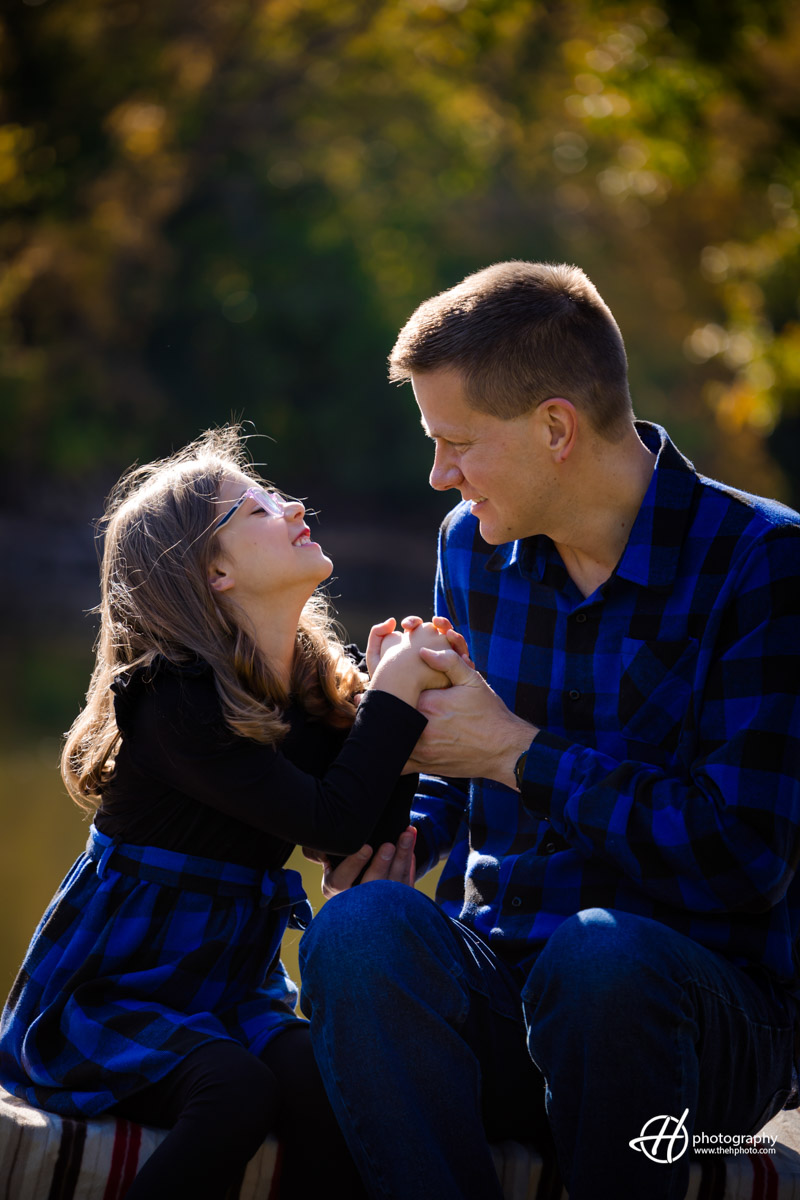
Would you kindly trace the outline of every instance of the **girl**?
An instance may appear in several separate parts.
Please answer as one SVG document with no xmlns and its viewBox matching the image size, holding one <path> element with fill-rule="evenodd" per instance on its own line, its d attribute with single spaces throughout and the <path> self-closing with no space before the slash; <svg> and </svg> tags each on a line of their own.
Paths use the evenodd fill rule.
<svg viewBox="0 0 800 1200">
<path fill-rule="evenodd" d="M 84 708 L 67 736 L 61 771 L 72 798 L 95 813 L 87 844 L 39 924 L 0 1025 L 0 1083 L 38 1107 L 74 1117 L 113 1113 L 171 1130 L 128 1191 L 129 1200 L 186 1196 L 220 1198 L 271 1130 L 284 1142 L 281 1194 L 303 1198 L 338 1176 L 343 1195 L 363 1195 L 327 1103 L 311 1053 L 306 1023 L 294 1014 L 296 992 L 278 958 L 286 924 L 302 928 L 312 916 L 297 873 L 283 868 L 295 844 L 338 855 L 361 849 L 389 798 L 426 721 L 415 709 L 421 689 L 447 682 L 420 658 L 419 646 L 448 643 L 431 625 L 388 638 L 394 644 L 374 663 L 389 622 L 370 635 L 370 687 L 334 635 L 327 610 L 315 589 L 331 573 L 332 563 L 310 536 L 302 504 L 269 491 L 251 475 L 238 428 L 211 431 L 169 460 L 133 470 L 116 488 L 107 507 L 97 659 Z"/>
</svg>

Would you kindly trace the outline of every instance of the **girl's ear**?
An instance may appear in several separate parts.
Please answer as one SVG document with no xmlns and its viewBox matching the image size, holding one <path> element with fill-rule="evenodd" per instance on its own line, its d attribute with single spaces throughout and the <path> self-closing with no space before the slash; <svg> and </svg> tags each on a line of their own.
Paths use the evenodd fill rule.
<svg viewBox="0 0 800 1200">
<path fill-rule="evenodd" d="M 208 581 L 210 586 L 215 592 L 220 593 L 227 591 L 234 587 L 234 579 L 230 569 L 226 570 L 220 562 L 213 562 L 209 569 Z"/>
</svg>

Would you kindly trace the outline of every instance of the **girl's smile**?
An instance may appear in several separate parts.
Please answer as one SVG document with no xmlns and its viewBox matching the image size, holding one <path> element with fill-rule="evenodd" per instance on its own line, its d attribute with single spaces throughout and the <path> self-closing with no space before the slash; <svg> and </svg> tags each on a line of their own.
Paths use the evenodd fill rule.
<svg viewBox="0 0 800 1200">
<path fill-rule="evenodd" d="M 217 591 L 226 591 L 241 604 L 268 599 L 281 608 L 302 605 L 317 585 L 329 576 L 333 568 L 332 562 L 312 538 L 304 519 L 305 509 L 301 501 L 286 499 L 251 482 L 245 477 L 230 476 L 224 480 L 219 491 L 219 501 L 224 513 L 214 534 L 217 552 L 212 567 L 211 583 Z M 303 551 L 300 557 L 293 551 Z"/>
<path fill-rule="evenodd" d="M 300 533 L 294 540 L 292 544 L 295 546 L 316 545 L 318 543 L 313 542 L 310 536 L 310 529 L 306 526 L 304 526 Z"/>
</svg>

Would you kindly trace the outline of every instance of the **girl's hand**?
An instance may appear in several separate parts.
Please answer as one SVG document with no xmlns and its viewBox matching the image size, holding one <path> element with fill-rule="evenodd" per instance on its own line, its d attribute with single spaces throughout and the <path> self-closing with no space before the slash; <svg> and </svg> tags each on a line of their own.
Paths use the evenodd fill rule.
<svg viewBox="0 0 800 1200">
<path fill-rule="evenodd" d="M 454 628 L 448 618 L 441 616 L 434 616 L 431 623 L 438 631 L 446 636 L 449 644 L 470 667 L 474 669 L 475 663 L 470 659 L 468 646 L 462 634 Z M 407 616 L 402 620 L 401 625 L 403 629 L 410 632 L 423 623 L 421 618 L 417 616 Z"/>
<path fill-rule="evenodd" d="M 388 691 L 413 706 L 417 704 L 420 692 L 432 688 L 440 688 L 449 686 L 447 675 L 432 668 L 421 656 L 420 652 L 424 647 L 433 650 L 450 649 L 447 637 L 432 624 L 410 619 L 413 628 L 405 630 L 397 642 L 384 651 L 372 679 L 371 688 Z"/>
<path fill-rule="evenodd" d="M 366 655 L 367 666 L 370 677 L 374 676 L 376 670 L 382 656 L 389 648 L 402 640 L 402 636 L 399 632 L 395 632 L 396 626 L 396 618 L 390 617 L 382 622 L 371 627 L 367 642 Z"/>
</svg>

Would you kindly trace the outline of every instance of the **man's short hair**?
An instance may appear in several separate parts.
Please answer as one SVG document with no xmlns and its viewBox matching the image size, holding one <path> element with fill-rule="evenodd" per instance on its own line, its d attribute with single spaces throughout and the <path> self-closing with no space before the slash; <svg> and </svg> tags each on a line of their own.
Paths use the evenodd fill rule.
<svg viewBox="0 0 800 1200">
<path fill-rule="evenodd" d="M 466 277 L 461 283 L 422 303 L 402 328 L 389 359 L 389 378 L 395 382 L 409 381 L 411 373 L 453 368 L 463 376 L 467 401 L 472 408 L 506 420 L 521 416 L 551 397 L 564 397 L 586 412 L 597 432 L 614 441 L 633 417 L 627 374 L 627 360 L 622 336 L 613 315 L 583 271 L 572 265 L 512 261 L 496 264 Z"/>
</svg>

